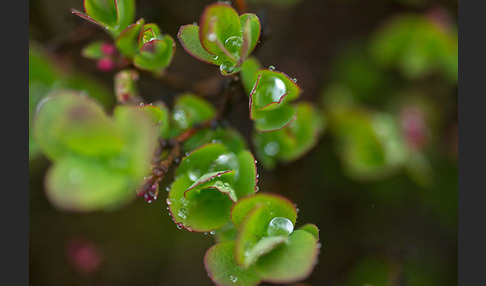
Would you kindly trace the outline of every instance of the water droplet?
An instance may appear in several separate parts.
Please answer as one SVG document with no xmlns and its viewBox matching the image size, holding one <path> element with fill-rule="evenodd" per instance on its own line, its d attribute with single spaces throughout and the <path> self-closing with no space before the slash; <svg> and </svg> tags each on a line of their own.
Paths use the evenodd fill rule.
<svg viewBox="0 0 486 286">
<path fill-rule="evenodd" d="M 299 213 L 300 211 L 300 209 L 298 208 L 296 208 L 296 212 Z"/>
<path fill-rule="evenodd" d="M 170 191 L 170 187 L 168 186 L 167 185 L 165 189 L 168 193 Z"/>
<path fill-rule="evenodd" d="M 243 37 L 233 36 L 226 39 L 226 40 L 224 44 L 225 47 L 228 51 L 230 53 L 237 58 L 239 57 L 241 50 L 241 49 L 243 42 Z"/>
<path fill-rule="evenodd" d="M 211 230 L 210 233 L 211 235 L 215 235 L 216 233 L 216 231 L 215 230 Z"/>
<path fill-rule="evenodd" d="M 293 78 L 292 81 L 295 83 L 297 83 L 297 78 Z"/>
<path fill-rule="evenodd" d="M 145 104 L 143 102 L 138 105 L 143 106 L 145 105 Z"/>
<path fill-rule="evenodd" d="M 215 187 L 216 187 L 220 189 L 224 186 L 223 182 L 219 181 L 215 182 Z"/>
<path fill-rule="evenodd" d="M 195 182 L 196 181 L 197 181 L 200 176 L 199 177 L 199 172 L 195 171 L 189 171 L 188 173 L 189 179 Z"/>
<path fill-rule="evenodd" d="M 167 198 L 166 201 L 167 205 L 169 205 L 170 206 L 173 202 L 175 200 Z"/>
<path fill-rule="evenodd" d="M 220 67 L 221 72 L 228 73 L 230 73 L 234 71 L 235 66 L 230 62 L 225 62 L 221 64 Z"/>
<path fill-rule="evenodd" d="M 176 224 L 176 225 L 178 229 L 182 229 L 182 225 L 180 224 Z"/>
<path fill-rule="evenodd" d="M 216 34 L 212 33 L 208 35 L 207 38 L 208 40 L 212 42 L 216 41 L 217 37 L 216 38 Z"/>
<path fill-rule="evenodd" d="M 275 66 L 271 65 L 271 67 L 270 65 L 268 69 L 271 71 L 274 71 L 275 70 Z"/>
<path fill-rule="evenodd" d="M 318 243 L 317 246 L 319 248 L 321 248 L 322 244 L 320 243 Z"/>
<path fill-rule="evenodd" d="M 183 219 L 185 219 L 187 217 L 188 211 L 186 208 L 180 208 L 177 213 L 177 216 Z"/>
<path fill-rule="evenodd" d="M 173 113 L 173 117 L 174 119 L 179 125 L 182 129 L 188 128 L 189 127 L 189 123 L 186 116 L 185 111 L 178 109 Z"/>
<path fill-rule="evenodd" d="M 198 25 L 197 22 L 193 22 L 193 25 L 196 26 Z"/>
<path fill-rule="evenodd" d="M 229 188 L 230 187 L 229 183 L 225 182 L 227 183 L 224 183 L 224 186 L 225 188 Z"/>
<path fill-rule="evenodd" d="M 229 277 L 230 281 L 234 283 L 238 281 L 238 277 L 233 275 L 230 275 Z"/>
<path fill-rule="evenodd" d="M 208 235 L 208 232 L 204 232 L 204 235 Z"/>
<path fill-rule="evenodd" d="M 271 220 L 267 228 L 267 232 L 269 236 L 287 236 L 291 234 L 294 228 L 292 223 L 289 219 L 282 217 L 275 217 L 275 218 Z"/>
<path fill-rule="evenodd" d="M 274 156 L 279 152 L 280 148 L 279 144 L 277 142 L 273 141 L 265 145 L 264 150 L 265 154 L 269 156 Z"/>
</svg>

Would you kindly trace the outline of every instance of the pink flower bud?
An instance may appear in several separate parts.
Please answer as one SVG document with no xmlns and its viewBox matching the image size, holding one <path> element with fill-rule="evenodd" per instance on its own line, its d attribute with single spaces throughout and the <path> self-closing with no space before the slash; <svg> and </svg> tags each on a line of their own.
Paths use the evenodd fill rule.
<svg viewBox="0 0 486 286">
<path fill-rule="evenodd" d="M 115 68 L 115 64 L 111 59 L 105 58 L 103 58 L 99 60 L 98 59 L 97 66 L 100 71 L 107 72 L 111 71 Z"/>
</svg>

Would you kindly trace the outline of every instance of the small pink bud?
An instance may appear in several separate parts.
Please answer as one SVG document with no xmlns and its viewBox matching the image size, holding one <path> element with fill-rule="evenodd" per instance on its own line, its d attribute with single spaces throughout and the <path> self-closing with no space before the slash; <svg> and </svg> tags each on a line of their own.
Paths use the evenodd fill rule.
<svg viewBox="0 0 486 286">
<path fill-rule="evenodd" d="M 115 54 L 116 50 L 114 46 L 114 45 L 107 43 L 103 43 L 101 47 L 102 52 L 106 55 L 111 55 Z"/>
<path fill-rule="evenodd" d="M 97 66 L 100 71 L 107 72 L 111 71 L 115 68 L 115 64 L 111 59 L 105 58 L 103 58 L 99 60 L 98 59 Z"/>
<path fill-rule="evenodd" d="M 66 250 L 69 260 L 78 272 L 83 273 L 92 273 L 99 269 L 103 259 L 101 254 L 96 246 L 83 238 L 78 237 L 74 237 L 67 242 L 66 246 Z"/>
</svg>

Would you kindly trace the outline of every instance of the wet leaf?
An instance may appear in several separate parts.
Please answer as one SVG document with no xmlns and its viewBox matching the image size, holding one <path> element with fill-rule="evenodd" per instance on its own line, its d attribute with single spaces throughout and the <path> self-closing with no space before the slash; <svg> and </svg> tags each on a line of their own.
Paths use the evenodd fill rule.
<svg viewBox="0 0 486 286">
<path fill-rule="evenodd" d="M 287 242 L 279 245 L 270 252 L 259 257 L 255 264 L 255 270 L 264 281 L 275 283 L 290 283 L 305 279 L 310 274 L 314 267 L 318 252 L 317 241 L 313 235 L 305 231 L 299 230 L 295 230 L 289 237 Z"/>
<path fill-rule="evenodd" d="M 258 285 L 261 281 L 261 280 L 252 268 L 247 269 L 243 269 L 237 265 L 234 260 L 234 247 L 235 243 L 232 241 L 228 241 L 217 244 L 211 247 L 206 253 L 204 259 L 205 268 L 213 282 L 217 285 L 221 286 L 232 285 L 249 286 Z"/>
</svg>

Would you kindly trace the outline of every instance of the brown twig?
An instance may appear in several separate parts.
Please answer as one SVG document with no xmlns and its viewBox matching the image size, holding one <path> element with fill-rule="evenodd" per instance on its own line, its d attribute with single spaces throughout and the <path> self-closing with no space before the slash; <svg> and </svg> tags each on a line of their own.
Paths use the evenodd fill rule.
<svg viewBox="0 0 486 286">
<path fill-rule="evenodd" d="M 246 3 L 246 1 L 244 0 L 235 0 L 236 8 L 238 10 L 239 14 L 243 14 L 247 12 Z"/>
</svg>

